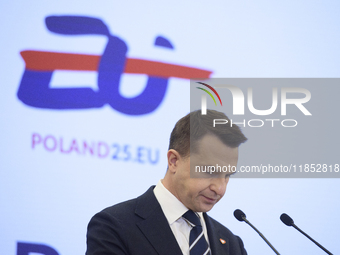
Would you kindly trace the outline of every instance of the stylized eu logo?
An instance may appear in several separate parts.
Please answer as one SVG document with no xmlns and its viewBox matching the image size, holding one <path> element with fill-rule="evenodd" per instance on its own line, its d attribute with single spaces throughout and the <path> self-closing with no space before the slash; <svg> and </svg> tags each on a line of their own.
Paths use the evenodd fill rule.
<svg viewBox="0 0 340 255">
<path fill-rule="evenodd" d="M 99 108 L 106 104 L 118 111 L 128 115 L 139 115 L 151 113 L 159 106 L 165 95 L 170 77 L 174 77 L 187 79 L 194 78 L 208 79 L 212 72 L 205 70 L 183 66 L 141 59 L 127 58 L 126 55 L 128 48 L 125 42 L 118 37 L 110 34 L 108 27 L 99 19 L 90 17 L 74 16 L 50 16 L 45 19 L 47 28 L 53 32 L 65 35 L 102 35 L 108 37 L 108 42 L 102 56 L 79 54 L 33 51 L 22 51 L 21 54 L 26 64 L 25 70 L 17 94 L 18 98 L 25 104 L 34 107 L 52 109 L 76 109 Z M 88 87 L 78 88 L 50 88 L 51 76 L 55 70 L 92 71 L 98 71 L 98 92 Z M 140 94 L 132 98 L 123 97 L 118 90 L 122 73 L 148 74 L 148 79 L 144 91 Z M 158 36 L 154 45 L 173 49 L 171 42 L 164 37 Z"/>
</svg>

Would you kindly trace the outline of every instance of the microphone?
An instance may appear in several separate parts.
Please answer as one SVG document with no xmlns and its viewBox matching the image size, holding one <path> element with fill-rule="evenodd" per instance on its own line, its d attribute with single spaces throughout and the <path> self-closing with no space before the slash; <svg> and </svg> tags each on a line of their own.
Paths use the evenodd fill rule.
<svg viewBox="0 0 340 255">
<path fill-rule="evenodd" d="M 328 254 L 332 255 L 334 255 L 330 252 L 320 244 L 299 228 L 295 225 L 293 219 L 289 216 L 287 214 L 283 213 L 284 214 L 281 214 L 280 218 L 283 223 L 288 226 L 292 226 L 296 229 L 301 233 L 304 235 L 313 242 L 324 251 Z"/>
<path fill-rule="evenodd" d="M 262 238 L 270 247 L 276 254 L 280 255 L 280 254 L 271 244 L 264 236 L 261 232 L 254 227 L 246 218 L 246 217 L 245 213 L 241 210 L 240 209 L 236 209 L 234 212 L 234 215 L 236 219 L 242 222 L 243 221 L 244 221 L 254 229 Z"/>
</svg>

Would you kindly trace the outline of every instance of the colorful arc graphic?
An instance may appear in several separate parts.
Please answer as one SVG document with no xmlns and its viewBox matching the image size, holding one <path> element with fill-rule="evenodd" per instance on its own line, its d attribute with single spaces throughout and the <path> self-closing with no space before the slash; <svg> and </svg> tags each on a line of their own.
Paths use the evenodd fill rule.
<svg viewBox="0 0 340 255">
<path fill-rule="evenodd" d="M 220 102 L 220 103 L 222 107 L 222 102 L 220 97 L 216 90 L 211 86 L 207 84 L 200 82 L 196 82 L 203 85 L 207 87 L 214 92 L 216 96 L 217 96 Z M 205 89 L 198 87 L 197 88 L 202 90 L 209 94 L 212 98 L 215 103 L 215 105 L 217 105 L 215 100 L 213 96 L 210 92 Z"/>
<path fill-rule="evenodd" d="M 207 90 L 203 88 L 197 87 L 195 87 L 202 90 L 209 94 L 213 100 L 216 106 L 217 106 L 216 101 L 211 93 Z"/>
</svg>

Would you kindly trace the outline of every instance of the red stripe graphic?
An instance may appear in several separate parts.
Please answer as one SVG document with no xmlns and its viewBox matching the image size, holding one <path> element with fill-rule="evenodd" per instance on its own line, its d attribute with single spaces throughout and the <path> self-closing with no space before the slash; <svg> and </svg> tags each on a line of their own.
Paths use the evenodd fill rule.
<svg viewBox="0 0 340 255">
<path fill-rule="evenodd" d="M 27 50 L 20 53 L 26 64 L 26 69 L 36 71 L 72 70 L 77 71 L 97 71 L 101 55 L 95 55 L 79 54 L 36 51 L 31 51 Z M 148 60 L 129 58 L 127 58 L 125 70 L 124 73 L 139 74 L 146 74 L 151 76 L 164 77 L 172 77 L 188 79 L 200 79 L 209 78 L 212 73 L 211 71 L 201 69 L 166 63 Z"/>
</svg>

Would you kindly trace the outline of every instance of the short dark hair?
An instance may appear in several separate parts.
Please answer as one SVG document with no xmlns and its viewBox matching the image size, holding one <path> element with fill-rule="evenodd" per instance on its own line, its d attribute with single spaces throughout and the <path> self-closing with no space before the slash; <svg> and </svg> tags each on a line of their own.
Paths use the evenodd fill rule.
<svg viewBox="0 0 340 255">
<path fill-rule="evenodd" d="M 192 152 L 196 152 L 196 146 L 197 142 L 201 139 L 207 134 L 211 134 L 216 136 L 226 145 L 232 148 L 236 148 L 242 143 L 248 140 L 241 131 L 237 125 L 230 125 L 230 120 L 224 113 L 213 110 L 207 110 L 207 115 L 202 115 L 200 109 L 189 113 L 178 121 L 175 126 L 171 133 L 169 145 L 169 150 L 172 149 L 176 150 L 182 157 L 186 157 L 190 155 L 190 146 L 192 151 Z M 228 124 L 222 125 L 217 125 L 213 128 L 213 123 L 214 119 L 224 119 L 228 121 Z"/>
</svg>

